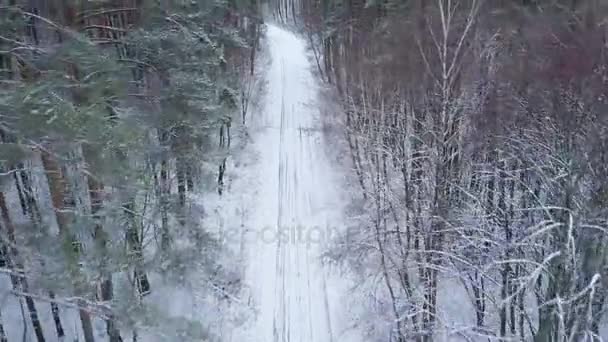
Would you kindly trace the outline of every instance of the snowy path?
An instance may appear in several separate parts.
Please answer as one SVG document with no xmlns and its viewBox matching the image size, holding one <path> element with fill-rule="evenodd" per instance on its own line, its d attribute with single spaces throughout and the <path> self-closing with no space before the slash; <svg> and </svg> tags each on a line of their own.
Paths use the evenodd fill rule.
<svg viewBox="0 0 608 342">
<path fill-rule="evenodd" d="M 255 145 L 260 155 L 260 171 L 259 190 L 249 224 L 251 231 L 248 241 L 249 259 L 247 281 L 253 289 L 252 296 L 259 309 L 256 325 L 249 341 L 270 342 L 333 342 L 329 299 L 325 272 L 319 261 L 319 253 L 330 234 L 328 228 L 335 220 L 338 211 L 337 202 L 330 175 L 331 169 L 324 153 L 316 100 L 318 88 L 306 52 L 305 42 L 293 34 L 276 26 L 269 25 L 267 33 L 271 65 L 267 72 L 268 88 L 254 127 Z"/>
</svg>

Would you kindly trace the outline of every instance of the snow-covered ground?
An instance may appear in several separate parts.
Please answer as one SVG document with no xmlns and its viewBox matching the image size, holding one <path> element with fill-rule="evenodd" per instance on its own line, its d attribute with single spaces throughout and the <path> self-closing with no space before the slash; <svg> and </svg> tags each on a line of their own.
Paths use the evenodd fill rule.
<svg viewBox="0 0 608 342">
<path fill-rule="evenodd" d="M 256 309 L 255 322 L 230 335 L 230 341 L 290 342 L 327 342 L 335 340 L 335 313 L 339 311 L 335 301 L 337 293 L 335 282 L 322 265 L 320 255 L 336 230 L 342 212 L 334 172 L 325 153 L 317 97 L 319 89 L 307 53 L 305 42 L 293 33 L 274 25 L 268 25 L 266 37 L 270 61 L 265 72 L 266 88 L 259 109 L 253 115 L 250 128 L 253 153 L 257 156 L 256 167 L 249 169 L 249 186 L 253 193 L 246 204 L 249 209 L 241 228 L 241 238 L 244 243 L 245 283 L 250 290 L 249 300 Z"/>
</svg>

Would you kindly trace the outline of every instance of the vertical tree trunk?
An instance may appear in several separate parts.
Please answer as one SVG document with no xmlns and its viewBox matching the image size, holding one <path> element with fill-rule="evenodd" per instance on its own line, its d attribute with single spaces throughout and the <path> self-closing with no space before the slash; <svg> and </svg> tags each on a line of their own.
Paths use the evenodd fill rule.
<svg viewBox="0 0 608 342">
<path fill-rule="evenodd" d="M 51 199 L 60 233 L 64 243 L 68 244 L 74 249 L 75 259 L 80 251 L 79 242 L 70 232 L 71 216 L 65 211 L 66 195 L 66 184 L 58 163 L 50 153 L 46 151 L 42 151 L 41 156 L 44 169 L 47 175 L 48 182 L 51 195 Z M 85 342 L 94 342 L 94 337 L 90 313 L 84 309 L 80 309 L 79 314 L 85 339 Z M 74 285 L 77 295 L 81 295 L 85 293 L 84 285 L 77 279 L 81 278 L 78 265 L 70 265 Z M 70 253 L 70 251 L 65 252 Z"/>
<path fill-rule="evenodd" d="M 356 129 L 353 125 L 352 113 L 356 110 L 355 106 L 356 105 L 352 104 L 352 110 L 346 110 L 346 138 L 348 143 L 351 159 L 359 184 L 361 188 L 363 199 L 366 200 L 367 198 L 367 193 L 361 167 L 358 144 L 357 143 L 357 135 L 352 132 Z"/>
<path fill-rule="evenodd" d="M 82 327 L 83 331 L 84 337 L 85 342 L 94 342 L 95 338 L 94 337 L 93 327 L 91 318 L 89 312 L 83 309 L 79 309 L 79 314 Z M 86 301 L 82 300 L 78 302 L 81 307 L 86 307 Z"/>
<path fill-rule="evenodd" d="M 8 340 L 5 332 L 4 325 L 2 317 L 1 309 L 0 311 L 0 342 L 8 342 Z"/>
<path fill-rule="evenodd" d="M 25 296 L 26 304 L 28 309 L 36 337 L 38 342 L 44 342 L 45 339 L 41 323 L 39 319 L 36 307 L 34 301 L 30 296 Z M 24 280 L 22 280 L 21 289 L 26 294 L 29 289 L 27 282 Z"/>
<path fill-rule="evenodd" d="M 113 299 L 113 290 L 112 275 L 107 264 L 107 245 L 108 235 L 104 230 L 102 224 L 102 219 L 100 212 L 103 206 L 103 196 L 104 188 L 103 184 L 90 174 L 87 178 L 88 183 L 92 217 L 95 222 L 94 235 L 97 247 L 101 255 L 101 266 L 98 297 L 101 301 L 108 302 Z M 122 339 L 114 321 L 112 317 L 106 319 L 106 331 L 111 342 L 121 342 Z M 85 160 L 92 160 L 92 155 L 93 151 L 88 146 L 84 146 L 83 151 Z"/>
<path fill-rule="evenodd" d="M 18 277 L 13 281 L 13 285 L 19 286 L 21 291 L 25 294 L 26 303 L 36 338 L 38 342 L 45 342 L 45 339 L 42 327 L 34 301 L 32 297 L 28 296 L 29 290 L 27 279 L 22 277 Z M 12 257 L 7 260 L 15 259 L 15 267 L 19 270 L 23 269 L 23 265 L 19 260 L 19 256 L 15 244 L 16 242 L 14 232 L 14 227 L 9 215 L 8 209 L 6 205 L 5 197 L 3 192 L 0 192 L 0 209 L 7 236 L 12 247 L 10 247 Z"/>
<path fill-rule="evenodd" d="M 525 325 L 524 327 L 526 313 L 525 311 L 525 307 L 524 302 L 526 292 L 524 288 L 523 290 L 521 290 L 517 297 L 518 297 L 518 303 L 519 315 L 518 320 L 519 332 L 520 340 L 522 341 L 526 341 L 525 334 Z"/>
<path fill-rule="evenodd" d="M 169 228 L 168 207 L 168 198 L 170 195 L 170 190 L 168 172 L 168 164 L 164 156 L 161 162 L 160 179 L 160 196 L 161 218 L 161 246 L 164 252 L 170 247 L 171 236 Z"/>
<path fill-rule="evenodd" d="M 23 187 L 24 196 L 26 201 L 28 210 L 27 211 L 33 224 L 40 227 L 41 221 L 41 216 L 39 208 L 34 195 L 30 177 L 29 173 L 24 170 L 20 172 L 21 183 Z"/>
<path fill-rule="evenodd" d="M 510 249 L 511 235 L 511 229 L 507 209 L 507 178 L 506 171 L 507 169 L 505 161 L 498 160 L 498 186 L 499 190 L 498 207 L 498 222 L 503 229 L 505 245 L 504 247 L 503 256 L 504 260 L 509 260 L 511 257 Z M 510 288 L 511 266 L 509 262 L 505 262 L 502 267 L 501 274 L 501 302 L 502 302 L 499 313 L 500 321 L 500 336 L 504 338 L 507 332 L 507 324 L 509 323 L 508 310 L 509 303 L 505 302 L 510 294 Z"/>
<path fill-rule="evenodd" d="M 145 271 L 144 266 L 142 239 L 139 232 L 136 215 L 135 214 L 135 200 L 131 199 L 125 206 L 125 213 L 129 219 L 126 235 L 127 246 L 134 259 L 134 267 L 133 276 L 136 288 L 140 296 L 145 296 L 151 292 L 150 284 Z"/>
<path fill-rule="evenodd" d="M 171 236 L 169 228 L 169 224 L 168 209 L 169 211 L 168 199 L 170 195 L 169 172 L 167 158 L 167 146 L 169 139 L 167 130 L 161 127 L 158 131 L 159 141 L 160 145 L 163 150 L 160 165 L 159 203 L 161 212 L 161 250 L 166 251 L 170 248 L 171 240 Z"/>
<path fill-rule="evenodd" d="M 186 175 L 185 168 L 186 170 L 185 159 L 178 157 L 176 168 L 176 173 L 178 193 L 178 202 L 179 206 L 178 213 L 178 220 L 180 225 L 184 226 L 186 222 Z"/>
<path fill-rule="evenodd" d="M 19 179 L 18 173 L 23 172 L 25 171 L 18 171 L 13 173 L 13 175 L 17 192 L 19 200 L 23 215 L 26 216 L 28 215 L 27 205 L 23 190 L 20 184 Z M 22 164 L 20 164 L 16 167 L 21 168 L 23 168 Z"/>
<path fill-rule="evenodd" d="M 0 267 L 5 268 L 10 264 L 8 260 L 9 255 L 8 254 L 8 248 L 4 242 L 5 241 L 1 241 L 0 248 Z"/>
<path fill-rule="evenodd" d="M 178 192 L 178 197 L 180 209 L 184 210 L 186 202 L 186 193 L 185 166 L 185 162 L 182 158 L 178 158 L 176 169 L 176 173 Z M 181 212 L 180 215 L 181 217 Z"/>
<path fill-rule="evenodd" d="M 185 174 L 187 190 L 189 192 L 193 192 L 194 190 L 194 173 L 193 166 L 191 162 L 189 162 L 186 166 Z"/>
<path fill-rule="evenodd" d="M 510 178 L 508 182 L 508 199 L 506 216 L 508 221 L 505 227 L 506 231 L 507 248 L 511 256 L 516 253 L 513 249 L 513 230 L 511 225 L 515 220 L 514 206 L 515 204 L 515 174 L 517 171 L 517 163 L 511 163 L 510 174 Z M 517 311 L 517 296 L 512 294 L 514 294 L 517 286 L 514 281 L 509 281 L 508 288 L 509 296 L 512 296 L 510 303 L 510 331 L 513 336 L 517 336 L 516 309 Z M 510 266 L 511 279 L 518 279 L 518 275 L 519 265 Z"/>
<path fill-rule="evenodd" d="M 57 304 L 54 300 L 56 296 L 55 295 L 53 291 L 49 291 L 49 297 L 51 300 L 51 311 L 55 328 L 58 338 L 62 339 L 65 335 L 64 329 L 63 329 L 61 321 L 59 308 Z"/>
<path fill-rule="evenodd" d="M 223 194 L 224 186 L 224 176 L 226 168 L 226 158 L 224 158 L 220 164 L 219 166 L 218 173 L 218 180 L 217 178 L 218 186 L 218 194 L 221 195 Z"/>
<path fill-rule="evenodd" d="M 31 184 L 30 177 L 24 167 L 25 167 L 23 163 L 18 163 L 16 167 L 21 170 L 14 173 L 14 179 L 19 198 L 22 211 L 23 214 L 29 216 L 34 227 L 40 231 L 41 223 L 41 217 L 36 200 L 33 194 L 33 190 Z M 57 305 L 54 301 L 51 301 L 51 310 L 57 336 L 61 339 L 65 336 L 60 317 L 59 309 Z M 54 299 L 55 297 L 53 291 L 49 291 L 49 298 Z M 13 281 L 13 286 L 18 287 L 19 278 L 16 278 L 17 281 Z M 3 142 L 6 137 L 3 133 Z M 14 258 L 18 258 L 16 254 Z M 10 258 L 9 254 L 6 256 Z M 26 281 L 24 278 L 22 281 Z"/>
<path fill-rule="evenodd" d="M 186 215 L 186 188 L 187 182 L 186 180 L 188 164 L 188 154 L 191 144 L 188 140 L 189 134 L 189 128 L 182 124 L 181 124 L 175 128 L 172 143 L 173 150 L 176 156 L 176 173 L 178 193 L 178 203 L 179 207 L 178 218 L 180 225 L 185 225 L 186 221 L 185 219 Z M 220 144 L 222 144 L 225 140 L 225 136 L 221 133 Z"/>
</svg>

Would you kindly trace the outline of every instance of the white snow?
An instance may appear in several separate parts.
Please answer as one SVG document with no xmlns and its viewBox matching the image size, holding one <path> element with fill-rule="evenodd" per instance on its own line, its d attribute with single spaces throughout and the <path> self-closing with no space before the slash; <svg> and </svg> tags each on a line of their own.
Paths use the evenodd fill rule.
<svg viewBox="0 0 608 342">
<path fill-rule="evenodd" d="M 271 61 L 266 74 L 267 87 L 259 113 L 254 113 L 252 125 L 253 146 L 259 157 L 257 181 L 250 185 L 258 190 L 243 229 L 247 229 L 246 240 L 246 263 L 245 282 L 251 290 L 251 300 L 258 309 L 255 324 L 239 337 L 249 341 L 272 342 L 334 342 L 332 322 L 332 305 L 328 290 L 327 270 L 321 265 L 320 254 L 333 233 L 341 213 L 336 185 L 332 180 L 332 169 L 324 150 L 317 96 L 319 90 L 306 49 L 306 43 L 294 34 L 275 25 L 269 25 L 266 36 Z M 240 340 L 233 335 L 232 341 Z"/>
</svg>

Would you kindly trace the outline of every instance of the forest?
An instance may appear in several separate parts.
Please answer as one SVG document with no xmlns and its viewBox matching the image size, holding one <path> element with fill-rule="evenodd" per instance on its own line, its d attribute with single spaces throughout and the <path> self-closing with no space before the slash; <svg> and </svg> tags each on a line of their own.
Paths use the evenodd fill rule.
<svg viewBox="0 0 608 342">
<path fill-rule="evenodd" d="M 0 341 L 31 341 L 84 340 L 126 341 L 125 330 L 132 341 L 152 341 L 150 334 L 176 341 L 202 340 L 208 333 L 197 320 L 168 317 L 166 308 L 146 302 L 145 296 L 163 296 L 170 284 L 203 281 L 223 291 L 236 291 L 235 271 L 220 262 L 220 246 L 200 228 L 202 188 L 222 193 L 222 171 L 229 151 L 232 121 L 243 123 L 261 21 L 254 2 L 164 1 L 130 0 L 102 1 L 58 0 L 0 0 L 0 95 L 1 177 L 0 272 L 11 277 L 2 287 L 0 310 Z M 18 325 L 21 331 L 12 340 L 6 331 Z M 223 298 L 216 290 L 200 294 Z M 204 279 L 187 278 L 193 273 L 206 275 Z"/>
<path fill-rule="evenodd" d="M 309 63 L 319 82 L 324 141 L 336 167 L 343 175 L 346 197 L 343 234 L 332 239 L 321 261 L 351 284 L 343 290 L 342 339 L 334 332 L 333 341 L 377 342 L 488 341 L 604 341 L 608 336 L 608 115 L 608 1 L 597 0 L 0 0 L 0 342 L 31 341 L 227 341 L 222 332 L 253 320 L 242 275 L 243 260 L 205 226 L 215 204 L 228 194 L 249 191 L 228 186 L 233 157 L 245 153 L 265 70 L 266 26 L 271 22 L 292 31 L 307 44 Z M 178 291 L 202 306 L 193 312 L 179 308 Z"/>
<path fill-rule="evenodd" d="M 361 233 L 337 244 L 344 249 L 331 251 L 330 258 L 359 273 L 367 281 L 358 286 L 362 294 L 373 292 L 380 280 L 383 284 L 382 299 L 376 299 L 358 317 L 372 341 L 381 324 L 391 325 L 390 341 L 446 341 L 448 335 L 460 335 L 463 341 L 600 341 L 608 337 L 606 326 L 607 265 L 607 162 L 608 158 L 607 71 L 607 2 L 595 0 L 348 0 L 298 1 L 293 9 L 284 3 L 280 14 L 301 13 L 296 22 L 310 40 L 320 76 L 339 97 L 342 119 L 332 121 L 345 140 L 352 170 L 353 222 Z M 448 311 L 457 296 L 456 311 Z M 464 318 L 454 323 L 454 313 Z"/>
</svg>

